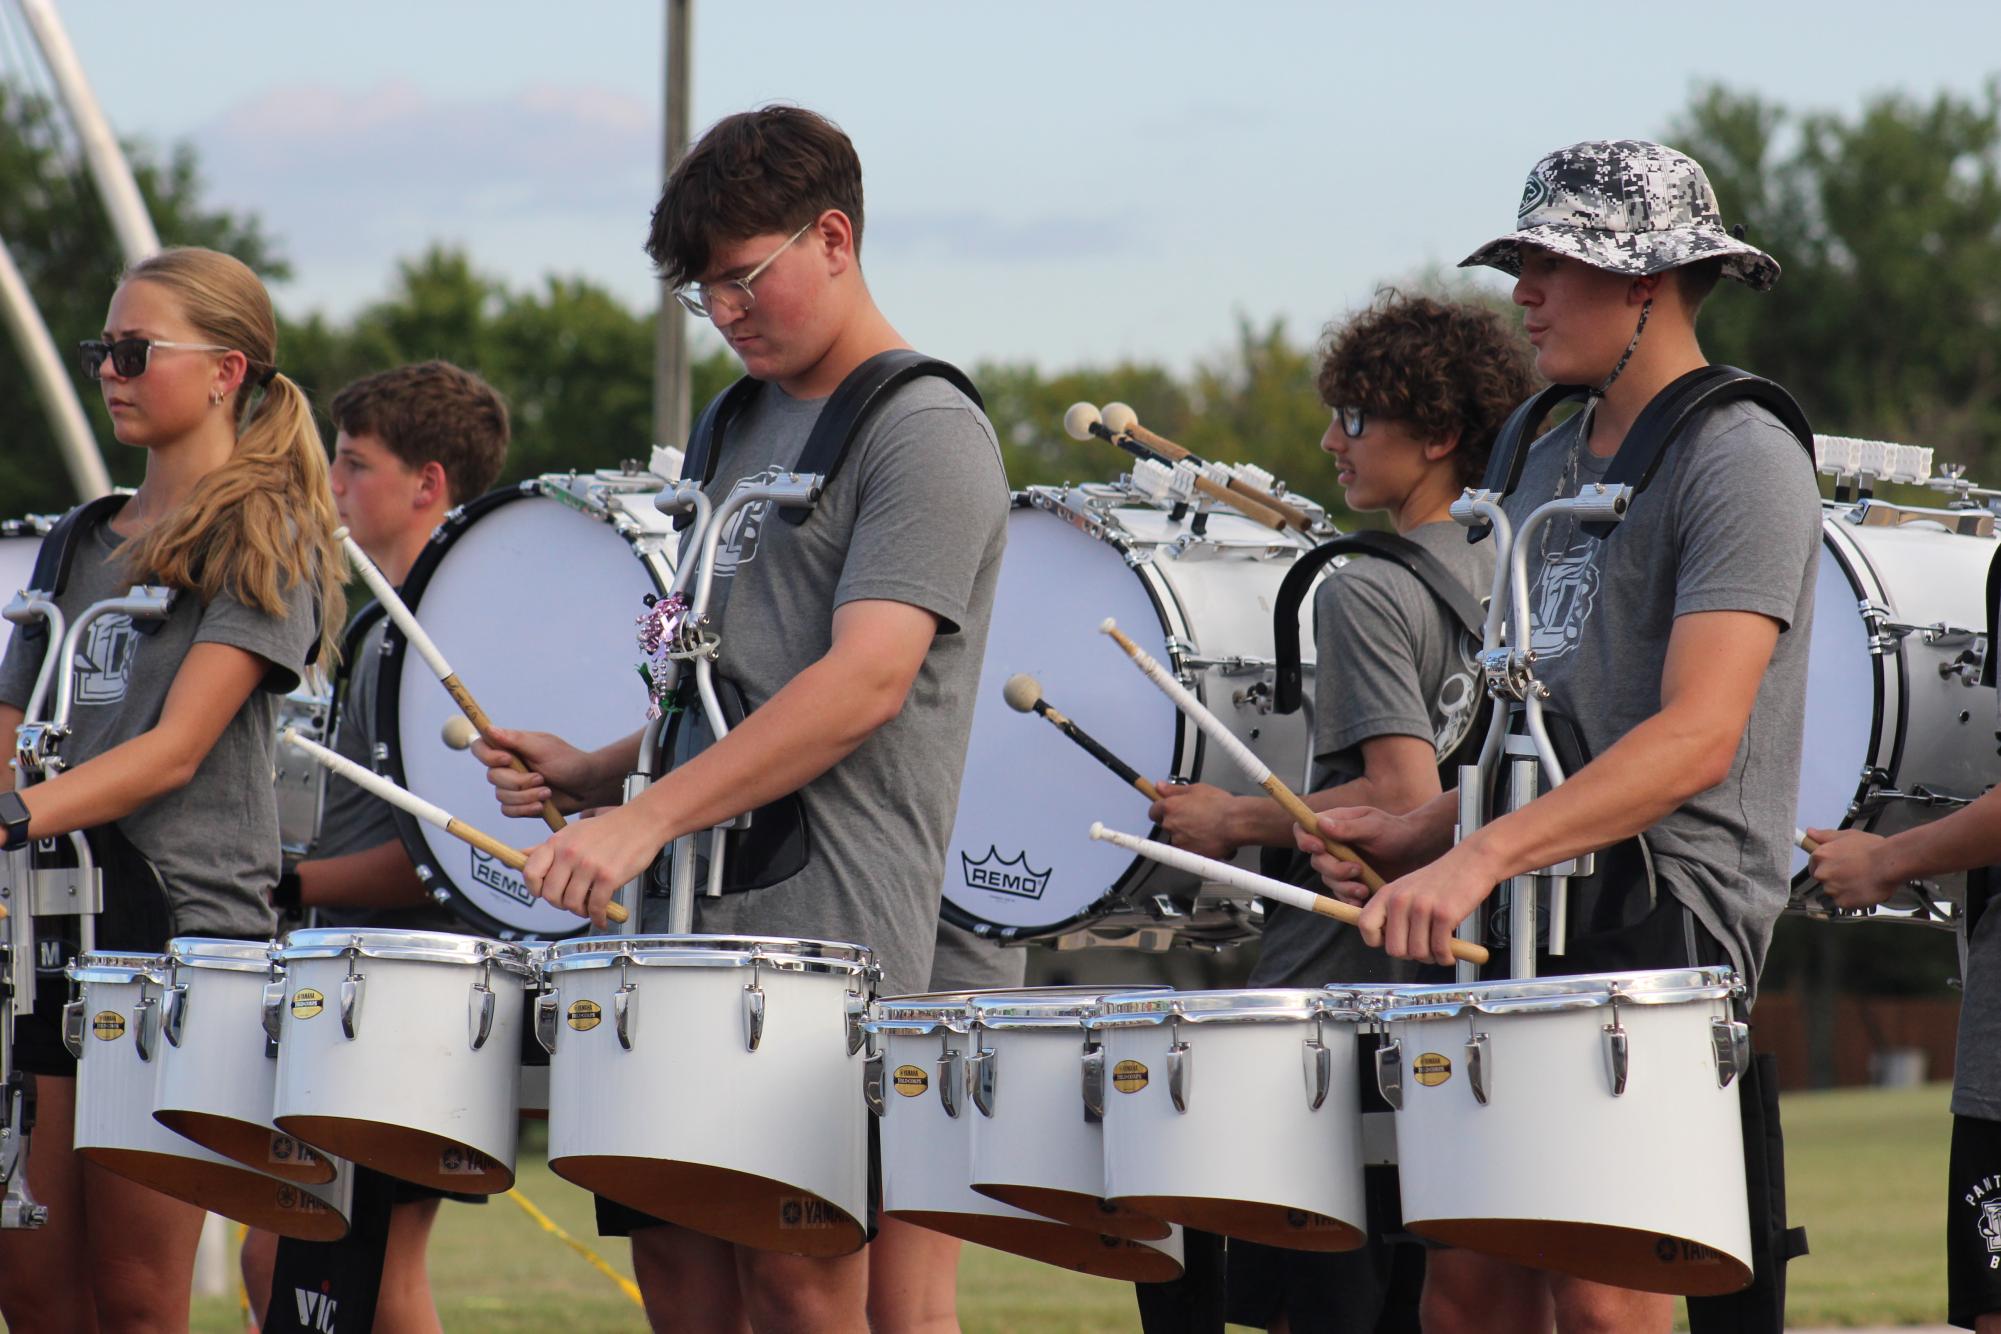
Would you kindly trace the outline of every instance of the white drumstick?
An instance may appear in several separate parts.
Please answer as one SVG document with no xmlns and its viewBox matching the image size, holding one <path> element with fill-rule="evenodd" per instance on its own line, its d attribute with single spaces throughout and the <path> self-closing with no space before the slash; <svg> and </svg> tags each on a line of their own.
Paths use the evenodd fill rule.
<svg viewBox="0 0 2001 1334">
<path fill-rule="evenodd" d="M 1157 841 L 1113 830 L 1094 822 L 1089 832 L 1093 840 L 1110 842 L 1145 858 L 1186 871 L 1208 881 L 1227 884 L 1303 911 L 1329 916 L 1354 926 L 1360 919 L 1361 909 L 1304 888 Z M 1454 957 L 1478 964 L 1487 963 L 1490 954 L 1483 946 L 1454 938 L 1450 947 Z"/>
<path fill-rule="evenodd" d="M 1101 622 L 1100 631 L 1113 638 L 1149 679 L 1181 709 L 1252 781 L 1260 785 L 1287 810 L 1301 828 L 1319 838 L 1327 851 L 1342 860 L 1362 865 L 1361 881 L 1373 891 L 1383 888 L 1383 879 L 1351 848 L 1327 837 L 1319 831 L 1316 813 L 1264 764 L 1240 739 L 1142 648 L 1120 631 L 1111 617 Z"/>
<path fill-rule="evenodd" d="M 353 537 L 346 526 L 335 529 L 334 536 L 342 542 L 354 567 L 410 644 L 424 660 L 480 736 L 492 743 L 493 724 L 395 589 Z M 551 800 L 542 803 L 542 819 L 553 830 L 561 830 L 566 822 Z M 529 773 L 523 759 L 509 752 L 509 766 L 519 773 Z"/>
<path fill-rule="evenodd" d="M 287 727 L 280 734 L 281 740 L 304 753 L 325 767 L 378 798 L 418 818 L 479 849 L 513 869 L 520 870 L 528 859 L 525 853 L 457 819 L 441 808 L 353 761 L 303 735 L 295 727 Z M 621 922 L 627 919 L 626 911 L 615 902 L 607 905 L 606 914 L 609 921 Z"/>
</svg>

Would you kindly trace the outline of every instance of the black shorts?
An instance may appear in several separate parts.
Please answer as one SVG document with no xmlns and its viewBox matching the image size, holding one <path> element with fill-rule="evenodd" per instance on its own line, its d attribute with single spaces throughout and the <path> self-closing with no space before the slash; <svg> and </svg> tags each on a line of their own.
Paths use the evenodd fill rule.
<svg viewBox="0 0 2001 1334">
<path fill-rule="evenodd" d="M 2001 1312 L 2001 1121 L 1954 1115 L 1948 1174 L 1947 1229 L 1948 1317 L 1951 1324 L 1972 1330 L 1980 1315 Z"/>
<path fill-rule="evenodd" d="M 599 1235 L 605 1237 L 630 1237 L 634 1232 L 657 1226 L 669 1225 L 669 1221 L 594 1193 L 593 1197 Z M 867 1196 L 864 1223 L 866 1241 L 873 1241 L 880 1230 L 881 1194 L 881 1173 L 878 1117 L 869 1113 L 867 1135 Z"/>
</svg>

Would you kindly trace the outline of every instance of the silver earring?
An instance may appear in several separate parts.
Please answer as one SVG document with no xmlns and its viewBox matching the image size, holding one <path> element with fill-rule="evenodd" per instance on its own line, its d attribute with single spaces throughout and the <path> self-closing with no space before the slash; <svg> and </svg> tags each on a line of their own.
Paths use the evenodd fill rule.
<svg viewBox="0 0 2001 1334">
<path fill-rule="evenodd" d="M 223 396 L 221 392 L 212 390 L 208 400 L 212 406 L 217 406 L 221 404 L 223 400 Z"/>
</svg>

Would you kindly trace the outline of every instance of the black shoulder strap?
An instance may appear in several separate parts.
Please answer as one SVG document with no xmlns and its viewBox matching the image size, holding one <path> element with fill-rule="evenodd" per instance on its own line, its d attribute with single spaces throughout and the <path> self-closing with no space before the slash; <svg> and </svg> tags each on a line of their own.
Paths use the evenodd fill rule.
<svg viewBox="0 0 2001 1334">
<path fill-rule="evenodd" d="M 930 375 L 945 379 L 983 410 L 984 402 L 970 379 L 953 365 L 908 349 L 894 349 L 868 359 L 848 375 L 822 408 L 795 469 L 799 474 L 820 476 L 824 485 L 830 484 L 842 465 L 856 435 L 902 384 Z M 782 518 L 797 527 L 811 515 L 809 507 L 782 510 Z"/>
<path fill-rule="evenodd" d="M 371 599 L 354 612 L 342 635 L 340 658 L 332 674 L 331 687 L 331 708 L 325 729 L 325 741 L 330 745 L 337 729 L 339 717 L 345 708 L 347 685 L 357 669 L 358 656 L 372 628 L 385 618 L 387 610 L 383 604 Z"/>
<path fill-rule="evenodd" d="M 1301 607 L 1317 573 L 1332 560 L 1343 555 L 1370 554 L 1393 561 L 1416 577 L 1476 641 L 1483 636 L 1485 618 L 1478 600 L 1439 559 L 1416 542 L 1397 534 L 1377 531 L 1362 531 L 1338 537 L 1313 549 L 1293 564 L 1280 584 L 1274 608 L 1274 640 L 1276 664 L 1274 711 L 1285 715 L 1295 712 L 1302 703 L 1303 691 L 1299 617 Z"/>
<path fill-rule="evenodd" d="M 749 403 L 763 383 L 747 375 L 735 381 L 707 404 L 692 426 L 682 466 L 682 477 L 706 486 L 713 476 L 720 442 L 730 423 Z M 692 514 L 683 514 L 673 519 L 676 531 L 685 529 L 693 520 Z"/>
<path fill-rule="evenodd" d="M 1711 365 L 1689 372 L 1660 391 L 1639 414 L 1608 469 L 1603 483 L 1608 486 L 1632 486 L 1635 498 L 1646 489 L 1668 449 L 1697 415 L 1732 402 L 1747 401 L 1765 407 L 1792 433 L 1805 450 L 1811 467 L 1814 455 L 1813 435 L 1804 413 L 1792 396 L 1777 383 L 1727 365 Z M 1581 525 L 1582 530 L 1602 540 L 1616 528 L 1616 523 L 1588 522 Z"/>
<path fill-rule="evenodd" d="M 1549 386 L 1518 406 L 1504 423 L 1491 450 L 1481 489 L 1505 496 L 1511 494 L 1519 484 L 1529 450 L 1549 414 L 1562 403 L 1585 397 L 1588 391 L 1583 386 L 1558 384 Z M 1469 527 L 1468 540 L 1474 542 L 1484 539 L 1490 530 L 1490 525 L 1481 524 Z"/>
<path fill-rule="evenodd" d="M 56 522 L 42 540 L 30 578 L 29 588 L 57 599 L 63 592 L 82 539 L 123 507 L 129 495 L 114 493 L 77 505 Z M 34 640 L 46 634 L 47 623 L 37 619 L 16 631 L 25 639 Z"/>
<path fill-rule="evenodd" d="M 1997 639 L 1997 632 L 2001 632 L 2001 618 L 1997 618 L 1997 601 L 2001 596 L 2001 550 L 1997 550 L 1996 556 L 1990 563 L 1986 583 L 1987 647 L 1982 669 L 1981 685 L 1995 687 L 1997 680 L 1997 658 L 2001 658 L 2001 639 Z"/>
</svg>

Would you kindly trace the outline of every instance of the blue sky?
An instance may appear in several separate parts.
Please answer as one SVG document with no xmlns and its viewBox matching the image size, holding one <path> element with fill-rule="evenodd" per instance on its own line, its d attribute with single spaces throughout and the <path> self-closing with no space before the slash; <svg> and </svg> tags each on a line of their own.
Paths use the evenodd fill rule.
<svg viewBox="0 0 2001 1334">
<path fill-rule="evenodd" d="M 1142 356 L 1180 364 L 1230 341 L 1236 317 L 1283 318 L 1301 335 L 1367 299 L 1377 284 L 1448 264 L 1509 224 L 1524 171 L 1546 149 L 1584 137 L 1660 136 L 1698 82 L 1716 80 L 1794 108 L 1849 111 L 1878 91 L 1973 93 L 2001 68 L 2001 4 L 1875 4 L 1373 4 L 825 4 L 695 2 L 694 123 L 769 100 L 797 101 L 833 115 L 857 140 L 869 190 L 864 267 L 888 314 L 917 345 L 953 359 L 1030 359 L 1050 367 Z M 62 15 L 100 99 L 121 135 L 197 146 L 215 201 L 261 213 L 294 262 L 297 279 L 278 295 L 289 311 L 347 312 L 385 291 L 396 261 L 437 239 L 465 246 L 482 266 L 524 285 L 549 272 L 591 276 L 639 308 L 658 296 L 639 247 L 659 180 L 662 8 L 649 3 L 402 0 L 300 6 L 213 0 L 200 5 L 65 2 Z"/>
</svg>

